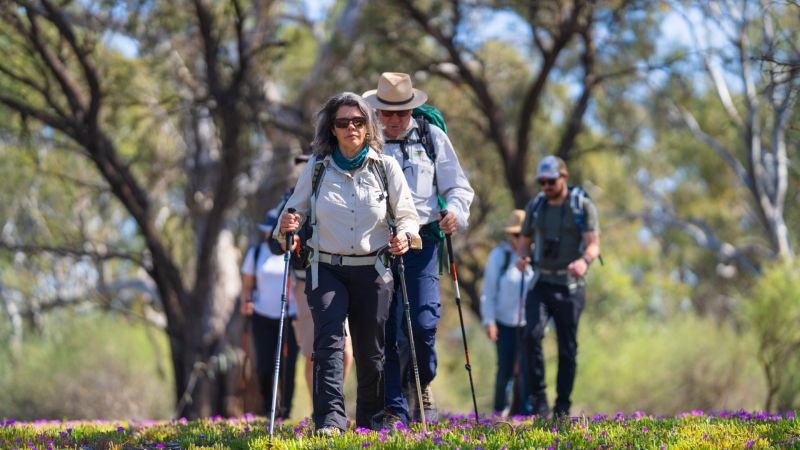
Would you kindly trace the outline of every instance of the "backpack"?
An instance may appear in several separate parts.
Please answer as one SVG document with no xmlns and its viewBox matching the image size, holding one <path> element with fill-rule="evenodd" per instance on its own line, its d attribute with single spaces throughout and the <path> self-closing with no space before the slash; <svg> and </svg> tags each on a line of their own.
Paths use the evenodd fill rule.
<svg viewBox="0 0 800 450">
<path fill-rule="evenodd" d="M 438 180 L 436 166 L 436 160 L 437 156 L 435 147 L 432 136 L 431 126 L 435 126 L 443 131 L 447 134 L 447 128 L 442 114 L 436 107 L 424 104 L 412 110 L 412 117 L 417 121 L 418 129 L 415 133 L 416 137 L 411 138 L 407 135 L 405 139 L 399 140 L 387 140 L 386 143 L 391 143 L 400 144 L 401 151 L 405 160 L 409 160 L 409 155 L 406 149 L 406 146 L 420 143 L 425 150 L 426 156 L 432 161 L 434 170 L 433 183 L 436 190 L 440 210 L 446 208 L 446 202 L 439 193 L 438 188 Z"/>
<path fill-rule="evenodd" d="M 581 186 L 568 186 L 569 195 L 568 198 L 569 205 L 580 233 L 583 233 L 585 229 L 585 219 L 584 204 L 587 199 L 591 199 L 586 191 Z M 533 216 L 534 224 L 538 223 L 536 222 L 539 210 L 546 200 L 543 192 L 539 192 L 533 201 L 533 206 L 531 209 Z"/>
<path fill-rule="evenodd" d="M 510 265 L 512 255 L 510 251 L 504 248 L 503 250 L 504 258 L 503 263 L 501 267 L 497 278 L 496 287 L 496 291 L 499 292 L 501 279 L 508 269 Z"/>
</svg>

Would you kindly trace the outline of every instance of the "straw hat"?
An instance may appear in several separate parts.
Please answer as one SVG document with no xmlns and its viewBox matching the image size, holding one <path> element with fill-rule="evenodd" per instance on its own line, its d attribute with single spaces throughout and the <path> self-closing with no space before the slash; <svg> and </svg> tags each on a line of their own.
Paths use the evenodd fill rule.
<svg viewBox="0 0 800 450">
<path fill-rule="evenodd" d="M 385 72 L 380 75 L 377 89 L 366 91 L 361 95 L 374 109 L 394 111 L 413 109 L 423 104 L 427 101 L 428 97 L 426 93 L 420 90 L 413 88 L 410 76 L 405 73 Z"/>
<path fill-rule="evenodd" d="M 520 209 L 516 209 L 512 211 L 508 221 L 508 226 L 504 228 L 506 234 L 517 234 L 521 232 L 521 228 L 525 218 L 525 211 Z"/>
</svg>

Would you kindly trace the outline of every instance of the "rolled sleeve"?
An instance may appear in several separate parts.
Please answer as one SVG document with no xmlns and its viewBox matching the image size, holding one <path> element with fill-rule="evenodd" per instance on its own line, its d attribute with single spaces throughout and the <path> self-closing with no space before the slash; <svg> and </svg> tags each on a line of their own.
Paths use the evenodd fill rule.
<svg viewBox="0 0 800 450">
<path fill-rule="evenodd" d="M 437 127 L 433 126 L 431 132 L 436 148 L 436 176 L 440 195 L 447 201 L 447 209 L 455 214 L 459 230 L 463 231 L 467 229 L 470 212 L 469 209 L 474 197 L 474 192 L 459 162 L 452 144 L 447 135 Z"/>
</svg>

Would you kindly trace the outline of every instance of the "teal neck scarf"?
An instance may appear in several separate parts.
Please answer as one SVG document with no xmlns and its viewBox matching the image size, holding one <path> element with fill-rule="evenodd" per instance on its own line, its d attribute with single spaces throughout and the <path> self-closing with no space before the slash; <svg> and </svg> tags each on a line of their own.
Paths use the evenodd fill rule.
<svg viewBox="0 0 800 450">
<path fill-rule="evenodd" d="M 369 147 L 365 144 L 359 153 L 351 159 L 346 158 L 342 153 L 338 145 L 337 144 L 332 155 L 332 159 L 337 166 L 343 170 L 349 171 L 361 167 L 364 163 Z"/>
</svg>

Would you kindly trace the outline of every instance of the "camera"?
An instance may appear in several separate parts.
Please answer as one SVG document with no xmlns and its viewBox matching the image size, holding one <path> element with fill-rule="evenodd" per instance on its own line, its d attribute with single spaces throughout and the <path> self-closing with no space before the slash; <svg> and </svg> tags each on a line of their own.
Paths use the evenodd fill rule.
<svg viewBox="0 0 800 450">
<path fill-rule="evenodd" d="M 554 259 L 558 258 L 560 245 L 560 237 L 547 237 L 544 239 L 542 251 L 543 256 L 549 259 Z"/>
</svg>

